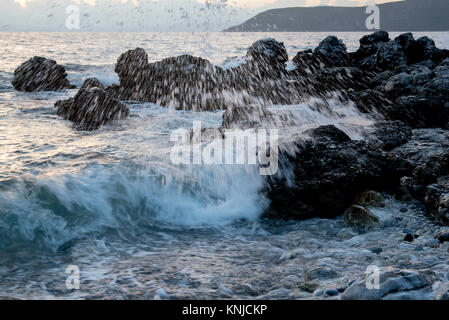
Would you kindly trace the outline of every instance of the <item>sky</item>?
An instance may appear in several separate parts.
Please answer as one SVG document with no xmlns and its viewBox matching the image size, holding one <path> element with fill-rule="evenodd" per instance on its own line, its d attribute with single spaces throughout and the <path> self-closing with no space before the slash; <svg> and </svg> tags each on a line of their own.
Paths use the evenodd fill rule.
<svg viewBox="0 0 449 320">
<path fill-rule="evenodd" d="M 368 4 L 374 0 L 0 0 L 0 31 L 218 31 L 243 22 L 258 13 L 268 9 L 285 7 L 329 5 L 336 6 L 360 6 Z M 73 19 L 75 13 L 73 5 L 79 13 L 79 20 Z M 377 3 L 391 2 L 396 0 L 376 0 Z"/>
</svg>

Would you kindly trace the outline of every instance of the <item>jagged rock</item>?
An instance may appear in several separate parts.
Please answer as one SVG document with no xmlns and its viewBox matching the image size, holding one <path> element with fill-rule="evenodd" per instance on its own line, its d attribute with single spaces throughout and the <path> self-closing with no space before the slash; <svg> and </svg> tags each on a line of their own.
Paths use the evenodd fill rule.
<svg viewBox="0 0 449 320">
<path fill-rule="evenodd" d="M 145 102 L 153 102 L 163 106 L 172 107 L 177 109 L 192 110 L 210 110 L 225 109 L 232 104 L 232 100 L 226 100 L 224 84 L 224 78 L 225 72 L 221 69 L 211 64 L 208 60 L 188 55 L 167 58 L 155 63 L 144 65 L 145 60 L 141 51 L 137 49 L 138 54 L 132 54 L 131 57 L 137 56 L 138 60 L 133 60 L 132 66 L 136 66 L 131 76 L 124 71 L 121 76 L 119 92 L 118 96 L 120 100 L 133 100 Z M 118 62 L 116 69 L 123 70 L 130 70 L 120 66 L 122 62 L 127 60 L 121 57 Z M 122 81 L 123 76 L 126 81 Z"/>
<path fill-rule="evenodd" d="M 378 67 L 383 70 L 393 69 L 399 66 L 405 66 L 407 63 L 407 58 L 403 51 L 402 47 L 393 41 L 390 41 L 385 43 L 378 49 L 376 58 L 376 62 Z"/>
<path fill-rule="evenodd" d="M 65 89 L 70 89 L 74 88 L 67 79 L 67 74 L 64 67 L 56 63 L 56 61 L 40 57 L 35 56 L 18 67 L 14 72 L 14 78 L 11 82 L 16 90 L 29 92 L 38 91 L 59 91 Z"/>
<path fill-rule="evenodd" d="M 129 50 L 121 55 L 118 59 L 115 67 L 115 71 L 118 75 L 121 82 L 133 79 L 131 78 L 136 75 L 140 71 L 146 68 L 148 64 L 148 56 L 144 49 L 140 48 L 137 48 L 133 50 Z"/>
<path fill-rule="evenodd" d="M 372 213 L 366 208 L 362 206 L 358 205 L 352 205 L 347 209 L 343 215 L 343 219 L 348 225 L 356 227 L 365 230 L 369 229 L 375 226 L 379 222 L 379 218 Z"/>
<path fill-rule="evenodd" d="M 412 130 L 406 125 L 400 121 L 380 121 L 375 124 L 375 129 L 372 134 L 372 138 L 371 143 L 378 145 L 382 150 L 389 151 L 406 143 L 412 138 Z"/>
<path fill-rule="evenodd" d="M 296 66 L 296 70 L 300 75 L 305 76 L 311 75 L 327 67 L 331 67 L 332 63 L 323 55 L 319 53 L 313 53 L 311 49 L 303 51 L 299 51 L 296 55 L 292 60 Z"/>
<path fill-rule="evenodd" d="M 80 89 L 86 89 L 88 90 L 94 88 L 99 88 L 104 90 L 106 89 L 104 85 L 96 78 L 88 78 L 86 79 L 85 79 Z"/>
<path fill-rule="evenodd" d="M 441 243 L 448 242 L 449 240 L 449 228 L 443 228 L 439 230 L 435 236 L 435 240 L 436 239 Z"/>
<path fill-rule="evenodd" d="M 334 126 L 332 125 L 328 125 L 326 126 L 321 126 L 317 128 L 312 130 L 311 133 L 312 139 L 313 137 L 315 141 L 326 143 L 326 142 L 333 143 L 343 143 L 351 141 L 351 138 L 345 133 Z"/>
<path fill-rule="evenodd" d="M 318 267 L 307 271 L 305 275 L 305 278 L 306 282 L 309 282 L 316 279 L 329 279 L 334 278 L 337 276 L 337 272 L 329 268 L 323 267 Z"/>
<path fill-rule="evenodd" d="M 315 48 L 314 53 L 316 54 L 320 54 L 327 58 L 327 60 L 334 64 L 336 66 L 343 66 L 348 64 L 349 60 L 349 56 L 346 50 L 346 46 L 343 41 L 334 36 L 329 36 L 322 41 L 321 41 L 317 48 Z"/>
<path fill-rule="evenodd" d="M 125 119 L 129 114 L 129 109 L 124 105 L 114 98 L 104 90 L 97 87 L 89 89 L 80 89 L 76 95 L 72 98 L 64 101 L 61 100 L 56 102 L 57 114 L 61 116 L 65 119 L 73 122 L 76 128 L 83 130 L 94 130 L 107 123 L 112 121 Z"/>
<path fill-rule="evenodd" d="M 421 37 L 411 44 L 407 51 L 409 63 L 411 64 L 422 61 L 427 60 L 431 60 L 437 63 L 439 63 L 447 57 L 444 51 L 440 50 L 441 49 L 436 48 L 435 43 L 433 40 L 427 37 Z"/>
<path fill-rule="evenodd" d="M 356 197 L 355 202 L 356 205 L 365 207 L 368 206 L 375 206 L 380 207 L 384 206 L 384 199 L 382 195 L 379 192 L 371 190 L 367 190 L 367 191 L 362 192 Z"/>
<path fill-rule="evenodd" d="M 374 281 L 363 279 L 357 281 L 347 288 L 341 296 L 341 300 L 374 300 L 387 299 L 389 295 L 397 294 L 398 293 L 419 290 L 428 287 L 430 283 L 426 276 L 419 272 L 399 269 L 389 267 L 387 269 L 380 271 L 379 280 L 379 288 L 377 289 L 373 286 L 375 285 Z M 367 283 L 371 286 L 374 288 L 367 286 Z"/>
<path fill-rule="evenodd" d="M 251 45 L 247 52 L 247 57 L 258 64 L 267 65 L 272 65 L 284 67 L 284 63 L 288 61 L 288 55 L 284 45 L 282 42 L 279 42 L 272 38 L 265 38 L 267 39 L 262 39 L 255 42 Z"/>
<path fill-rule="evenodd" d="M 269 188 L 266 193 L 271 201 L 270 214 L 277 216 L 300 219 L 317 216 L 326 217 L 334 217 L 343 213 L 354 201 L 356 196 L 361 190 L 372 189 L 384 190 L 393 187 L 399 183 L 399 178 L 396 171 L 397 163 L 380 150 L 372 150 L 364 141 L 351 141 L 341 142 L 340 137 L 344 136 L 344 133 L 329 134 L 330 128 L 324 130 L 318 129 L 313 140 L 296 144 L 293 153 L 290 145 L 286 153 L 280 147 L 279 164 L 281 171 L 285 168 L 288 172 L 292 172 L 290 179 L 293 183 L 289 184 L 284 176 L 273 176 L 269 178 Z M 334 132 L 340 129 L 333 127 Z M 338 137 L 333 141 L 331 137 Z M 320 130 L 325 132 L 320 134 Z"/>
<path fill-rule="evenodd" d="M 388 32 L 382 31 L 378 31 L 372 34 L 364 36 L 360 40 L 360 47 L 355 53 L 352 57 L 354 61 L 361 63 L 365 69 L 372 70 L 376 68 L 376 60 L 377 62 L 376 54 L 379 48 L 386 42 L 390 41 Z"/>
<path fill-rule="evenodd" d="M 412 33 L 404 33 L 395 38 L 394 41 L 401 46 L 406 54 L 407 56 L 408 50 L 409 50 L 411 46 L 413 46 L 416 41 Z"/>
<path fill-rule="evenodd" d="M 428 185 L 426 188 L 425 197 L 424 201 L 427 206 L 429 212 L 436 220 L 445 225 L 449 225 L 449 177 L 445 176 L 447 177 L 440 178 L 436 183 Z M 449 241 L 449 237 L 449 233 L 445 233 L 448 237 L 447 241 Z"/>
</svg>

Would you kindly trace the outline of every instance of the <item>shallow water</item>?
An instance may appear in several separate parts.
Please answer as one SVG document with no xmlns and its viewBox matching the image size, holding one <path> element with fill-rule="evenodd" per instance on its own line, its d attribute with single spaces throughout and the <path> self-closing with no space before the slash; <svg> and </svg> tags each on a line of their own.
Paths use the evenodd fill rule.
<svg viewBox="0 0 449 320">
<path fill-rule="evenodd" d="M 247 33 L 70 33 L 0 33 L 0 296 L 12 298 L 187 298 L 311 298 L 312 294 L 296 289 L 308 269 L 325 266 L 337 271 L 337 277 L 320 282 L 323 289 L 342 286 L 362 275 L 368 265 L 395 265 L 416 268 L 432 268 L 447 276 L 447 247 L 434 248 L 425 246 L 437 229 L 422 213 L 422 208 L 409 204 L 407 214 L 400 211 L 404 205 L 389 199 L 385 208 L 372 210 L 382 217 L 383 227 L 361 235 L 346 227 L 340 219 L 330 220 L 317 219 L 300 222 L 267 221 L 259 218 L 269 201 L 259 192 L 265 183 L 255 166 L 175 166 L 170 161 L 171 133 L 178 128 L 191 129 L 193 121 L 200 120 L 204 128 L 221 126 L 221 112 L 195 112 L 175 111 L 152 104 L 127 103 L 132 115 L 126 120 L 93 132 L 76 132 L 69 123 L 57 117 L 53 106 L 55 101 L 75 95 L 76 89 L 63 92 L 25 93 L 14 91 L 10 83 L 15 68 L 33 55 L 50 57 L 65 65 L 72 83 L 80 85 L 85 78 L 95 76 L 108 85 L 119 81 L 113 70 L 117 57 L 126 50 L 141 47 L 147 51 L 150 61 L 185 53 L 201 56 L 220 66 L 231 67 L 239 63 L 252 41 L 268 36 L 284 41 L 291 59 L 299 50 L 315 47 L 327 34 L 321 33 L 283 33 L 269 34 Z M 348 105 L 333 104 L 335 114 L 323 114 L 306 103 L 289 107 L 301 120 L 295 129 L 299 132 L 314 126 L 331 123 L 343 129 L 355 139 L 363 138 L 361 134 L 371 121 Z M 67 265 L 78 265 L 81 271 L 81 290 L 69 291 L 65 286 Z M 413 244 L 401 243 L 404 228 L 419 229 L 421 237 Z M 338 33 L 351 51 L 356 49 L 361 33 Z M 427 33 L 440 47 L 449 48 L 449 33 Z M 381 255 L 374 254 L 369 249 L 376 246 L 385 249 Z M 433 292 L 419 292 L 418 298 L 432 297 Z M 274 111 L 287 106 L 273 106 Z M 425 247 L 416 254 L 417 246 Z"/>
</svg>

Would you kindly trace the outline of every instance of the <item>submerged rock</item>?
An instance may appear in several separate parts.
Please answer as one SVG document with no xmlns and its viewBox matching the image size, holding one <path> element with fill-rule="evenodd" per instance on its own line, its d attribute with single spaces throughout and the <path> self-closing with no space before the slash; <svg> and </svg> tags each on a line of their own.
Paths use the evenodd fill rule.
<svg viewBox="0 0 449 320">
<path fill-rule="evenodd" d="M 348 225 L 356 227 L 365 230 L 369 229 L 375 226 L 379 222 L 379 218 L 373 214 L 366 208 L 362 206 L 358 205 L 353 205 L 347 209 L 343 215 L 343 219 Z"/>
<path fill-rule="evenodd" d="M 380 271 L 379 278 L 379 288 L 372 288 L 367 286 L 367 283 L 374 286 L 376 284 L 370 279 L 362 279 L 356 282 L 347 288 L 341 296 L 341 300 L 373 300 L 388 299 L 390 294 L 396 296 L 401 293 L 406 293 L 412 291 L 420 290 L 429 286 L 430 282 L 424 275 L 419 272 L 399 269 L 390 267 L 384 270 Z"/>
<path fill-rule="evenodd" d="M 11 82 L 16 90 L 29 92 L 40 91 L 59 91 L 65 89 L 72 89 L 74 88 L 67 79 L 67 74 L 64 67 L 56 63 L 56 61 L 40 57 L 33 57 L 17 68 L 14 72 L 14 78 Z"/>
<path fill-rule="evenodd" d="M 57 114 L 63 117 L 64 119 L 72 121 L 76 128 L 82 130 L 94 130 L 107 123 L 117 120 L 125 119 L 129 114 L 129 109 L 101 88 L 94 87 L 89 89 L 80 89 L 76 95 L 70 99 L 62 101 L 57 101 L 55 105 L 57 109 Z"/>
</svg>

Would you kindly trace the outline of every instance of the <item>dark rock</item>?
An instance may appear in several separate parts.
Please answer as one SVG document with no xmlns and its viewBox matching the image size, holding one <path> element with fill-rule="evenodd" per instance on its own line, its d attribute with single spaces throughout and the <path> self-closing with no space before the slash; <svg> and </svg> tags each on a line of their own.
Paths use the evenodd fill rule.
<svg viewBox="0 0 449 320">
<path fill-rule="evenodd" d="M 99 88 L 104 90 L 106 89 L 104 85 L 96 78 L 87 78 L 83 83 L 80 89 L 86 89 L 88 90 L 94 88 Z"/>
<path fill-rule="evenodd" d="M 390 41 L 388 32 L 380 30 L 369 35 L 366 35 L 361 38 L 360 41 L 361 46 L 365 46 L 374 45 L 380 46 L 381 43 Z"/>
<path fill-rule="evenodd" d="M 117 120 L 121 120 L 127 117 L 129 113 L 129 109 L 101 88 L 95 87 L 90 89 L 80 89 L 76 95 L 70 99 L 62 101 L 57 101 L 55 105 L 57 109 L 57 113 L 65 119 L 73 122 L 76 128 L 83 130 L 94 130 L 107 123 Z"/>
<path fill-rule="evenodd" d="M 345 133 L 341 130 L 337 128 L 333 125 L 327 125 L 325 126 L 321 126 L 311 131 L 311 135 L 315 140 L 315 141 L 327 143 L 332 143 L 330 142 L 339 143 L 343 143 L 351 141 L 351 138 Z"/>
<path fill-rule="evenodd" d="M 385 205 L 383 196 L 378 192 L 372 190 L 368 190 L 358 194 L 356 197 L 355 202 L 356 205 L 365 207 L 369 206 L 382 207 Z"/>
<path fill-rule="evenodd" d="M 364 61 L 364 68 L 373 69 L 375 68 L 375 62 L 373 65 L 373 56 L 375 60 L 376 54 L 380 47 L 386 42 L 390 41 L 388 32 L 383 31 L 378 31 L 374 33 L 365 36 L 360 39 L 360 48 L 356 52 L 353 57 L 353 61 L 359 62 Z M 367 60 L 365 59 L 370 58 Z"/>
<path fill-rule="evenodd" d="M 56 61 L 40 57 L 34 57 L 29 60 L 17 68 L 14 72 L 14 78 L 11 82 L 16 90 L 29 92 L 40 91 L 59 91 L 65 89 L 72 89 L 74 88 L 67 79 L 67 74 L 64 67 L 56 63 Z"/>
<path fill-rule="evenodd" d="M 115 67 L 115 71 L 118 75 L 121 83 L 124 83 L 121 85 L 127 85 L 133 82 L 133 77 L 146 68 L 148 64 L 148 56 L 144 49 L 140 48 L 137 48 L 133 50 L 129 50 L 121 55 L 118 59 Z"/>
<path fill-rule="evenodd" d="M 296 143 L 294 149 L 290 144 L 285 152 L 280 145 L 279 164 L 281 173 L 286 170 L 293 179 L 292 183 L 287 183 L 285 176 L 281 175 L 269 177 L 267 194 L 272 203 L 268 215 L 300 219 L 317 216 L 326 217 L 334 217 L 343 213 L 354 201 L 356 196 L 361 190 L 374 189 L 382 190 L 393 188 L 400 183 L 397 171 L 398 164 L 391 157 L 379 150 L 372 150 L 364 141 L 356 141 L 338 142 L 339 137 L 332 140 L 325 129 L 323 138 L 315 136 L 311 142 Z"/>
<path fill-rule="evenodd" d="M 343 41 L 334 36 L 329 36 L 322 41 L 321 41 L 317 48 L 315 48 L 314 53 L 322 55 L 337 66 L 344 66 L 348 64 L 349 60 L 349 56 L 346 50 L 346 46 Z"/>
<path fill-rule="evenodd" d="M 444 228 L 444 229 L 439 230 L 435 237 L 440 243 L 443 243 L 449 241 L 449 230 L 448 228 Z"/>
<path fill-rule="evenodd" d="M 380 278 L 379 289 L 367 287 L 365 278 L 359 280 L 349 286 L 341 296 L 342 300 L 378 300 L 388 298 L 389 295 L 401 292 L 407 292 L 421 289 L 430 286 L 430 281 L 425 274 L 415 271 L 404 270 L 392 268 L 388 268 L 385 270 L 380 270 Z"/>
<path fill-rule="evenodd" d="M 412 33 L 404 33 L 395 38 L 394 41 L 402 47 L 405 52 L 416 42 Z"/>
<path fill-rule="evenodd" d="M 347 209 L 343 215 L 343 219 L 348 225 L 356 227 L 365 230 L 369 229 L 375 226 L 379 221 L 378 217 L 371 213 L 369 210 L 362 206 L 357 205 L 353 205 Z"/>
<path fill-rule="evenodd" d="M 265 39 L 259 40 L 253 43 L 248 50 L 247 55 L 250 59 L 254 60 L 256 63 L 266 65 L 279 65 L 283 67 L 288 60 L 288 55 L 284 45 L 282 42 L 279 42 L 272 38 L 267 38 Z"/>
<path fill-rule="evenodd" d="M 449 177 L 446 176 L 438 179 L 436 183 L 431 184 L 426 187 L 424 201 L 427 206 L 429 212 L 436 220 L 445 225 L 449 225 Z"/>
<path fill-rule="evenodd" d="M 433 40 L 427 37 L 421 37 L 409 46 L 407 50 L 407 55 L 409 63 L 411 64 L 419 62 L 426 60 L 431 60 L 437 63 L 441 62 L 443 60 L 447 57 L 444 51 L 440 50 L 441 49 L 436 48 L 435 43 Z"/>
<path fill-rule="evenodd" d="M 325 294 L 329 296 L 335 296 L 339 295 L 340 292 L 337 290 L 333 289 L 329 289 L 325 291 Z"/>
<path fill-rule="evenodd" d="M 314 282 L 304 282 L 306 283 L 301 283 L 298 287 L 300 290 L 305 291 L 311 293 L 313 293 L 319 286 L 319 284 Z"/>
<path fill-rule="evenodd" d="M 408 242 L 413 242 L 415 238 L 415 236 L 413 234 L 409 233 L 407 233 L 404 238 L 403 241 Z"/>
<path fill-rule="evenodd" d="M 310 282 L 311 280 L 320 279 L 329 279 L 334 278 L 337 276 L 337 272 L 329 268 L 323 267 L 318 267 L 307 271 L 305 275 L 305 278 L 306 282 Z"/>
<path fill-rule="evenodd" d="M 383 249 L 379 247 L 375 247 L 368 249 L 373 253 L 377 254 L 378 256 L 381 252 L 382 254 Z"/>
<path fill-rule="evenodd" d="M 393 69 L 398 66 L 403 66 L 407 64 L 407 58 L 400 45 L 393 41 L 390 41 L 385 43 L 378 49 L 377 54 L 377 66 L 383 70 L 389 70 Z"/>
<path fill-rule="evenodd" d="M 299 51 L 296 55 L 292 60 L 296 67 L 297 72 L 303 76 L 314 74 L 318 71 L 323 69 L 329 67 L 333 66 L 332 62 L 328 60 L 325 56 L 319 53 L 313 53 L 312 50 L 307 50 L 303 51 Z"/>
<path fill-rule="evenodd" d="M 378 142 L 383 150 L 389 151 L 406 143 L 412 138 L 412 130 L 407 126 L 403 123 L 399 121 L 393 121 L 385 122 L 387 121 L 383 121 L 375 123 L 375 131 L 372 133 L 373 139 L 378 140 L 372 142 Z"/>
</svg>

